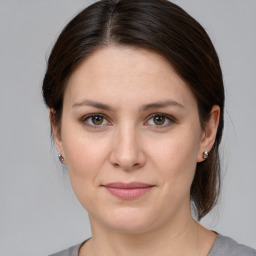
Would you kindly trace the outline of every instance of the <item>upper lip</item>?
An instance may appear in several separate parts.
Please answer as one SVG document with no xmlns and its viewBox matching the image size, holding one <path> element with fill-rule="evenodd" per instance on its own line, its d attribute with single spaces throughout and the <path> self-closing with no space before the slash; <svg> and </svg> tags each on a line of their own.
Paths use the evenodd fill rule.
<svg viewBox="0 0 256 256">
<path fill-rule="evenodd" d="M 117 188 L 124 188 L 122 189 L 128 188 L 126 189 L 131 188 L 141 188 L 152 187 L 155 185 L 149 184 L 148 184 L 140 182 L 131 182 L 127 183 L 123 182 L 112 182 L 114 183 L 110 183 L 103 185 L 104 187 Z"/>
</svg>

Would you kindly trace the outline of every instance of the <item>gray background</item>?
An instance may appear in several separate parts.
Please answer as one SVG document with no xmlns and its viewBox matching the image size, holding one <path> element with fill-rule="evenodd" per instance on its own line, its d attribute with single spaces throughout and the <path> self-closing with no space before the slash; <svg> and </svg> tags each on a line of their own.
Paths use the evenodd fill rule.
<svg viewBox="0 0 256 256">
<path fill-rule="evenodd" d="M 46 59 L 57 36 L 63 27 L 78 10 L 94 1 L 48 0 L 41 1 L 29 0 L 0 0 L 0 104 L 0 251 L 0 255 L 42 256 L 75 244 L 90 236 L 90 229 L 86 213 L 76 200 L 70 187 L 66 172 L 58 162 L 55 149 L 51 144 L 49 133 L 48 113 L 42 101 L 40 88 L 46 65 Z M 227 96 L 226 111 L 226 126 L 222 145 L 223 171 L 224 178 L 222 196 L 218 207 L 201 222 L 208 227 L 248 245 L 256 248 L 256 199 L 256 171 L 255 167 L 256 117 L 255 113 L 256 83 L 256 28 L 256 0 L 176 0 L 176 2 L 198 20 L 208 31 L 218 51 L 223 70 Z"/>
</svg>

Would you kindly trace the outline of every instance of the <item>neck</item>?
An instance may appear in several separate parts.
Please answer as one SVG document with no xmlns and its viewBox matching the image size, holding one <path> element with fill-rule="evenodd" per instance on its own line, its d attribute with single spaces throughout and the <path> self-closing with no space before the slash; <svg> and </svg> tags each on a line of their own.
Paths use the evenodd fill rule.
<svg viewBox="0 0 256 256">
<path fill-rule="evenodd" d="M 213 244 L 216 238 L 216 234 L 204 228 L 193 219 L 190 214 L 185 220 L 183 215 L 183 222 L 177 219 L 168 224 L 164 223 L 164 225 L 152 230 L 140 233 L 124 233 L 114 230 L 106 228 L 102 228 L 100 224 L 91 219 L 93 238 L 88 241 L 79 255 L 89 255 L 96 256 L 100 255 L 137 256 L 145 255 L 149 256 L 162 255 L 175 256 L 198 255 L 206 256 Z"/>
</svg>

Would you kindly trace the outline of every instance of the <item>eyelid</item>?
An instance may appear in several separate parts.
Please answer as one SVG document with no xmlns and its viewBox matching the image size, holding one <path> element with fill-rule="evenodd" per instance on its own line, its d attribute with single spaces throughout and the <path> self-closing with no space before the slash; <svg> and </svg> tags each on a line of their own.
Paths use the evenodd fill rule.
<svg viewBox="0 0 256 256">
<path fill-rule="evenodd" d="M 85 125 L 92 128 L 101 128 L 105 126 L 109 125 L 112 123 L 109 121 L 109 117 L 108 119 L 104 114 L 100 113 L 91 113 L 93 114 L 88 114 L 84 116 L 81 118 L 81 122 Z M 97 116 L 104 118 L 104 120 L 105 120 L 109 123 L 107 124 L 93 125 L 88 123 L 86 120 L 90 118 L 94 117 Z"/>
<path fill-rule="evenodd" d="M 143 125 L 150 126 L 155 129 L 159 129 L 168 127 L 169 126 L 174 123 L 177 123 L 177 119 L 171 115 L 159 112 L 157 112 L 149 115 Z M 85 115 L 81 118 L 81 122 L 85 125 L 92 128 L 98 129 L 107 126 L 111 125 L 111 122 L 109 116 L 108 118 L 105 114 L 99 113 L 94 113 Z M 148 121 L 156 116 L 160 116 L 166 118 L 169 122 L 168 124 L 162 125 L 155 125 L 147 124 Z M 107 124 L 94 125 L 87 122 L 86 120 L 96 116 L 98 116 L 104 118 L 107 122 Z"/>
<path fill-rule="evenodd" d="M 177 123 L 177 119 L 172 116 L 171 115 L 159 112 L 158 113 L 154 113 L 148 116 L 150 117 L 147 118 L 147 122 L 146 120 L 145 124 L 151 119 L 157 116 L 165 117 L 165 118 L 169 120 L 170 123 L 165 125 L 149 125 L 147 126 L 151 126 L 156 129 L 159 129 L 167 127 L 174 123 Z"/>
</svg>

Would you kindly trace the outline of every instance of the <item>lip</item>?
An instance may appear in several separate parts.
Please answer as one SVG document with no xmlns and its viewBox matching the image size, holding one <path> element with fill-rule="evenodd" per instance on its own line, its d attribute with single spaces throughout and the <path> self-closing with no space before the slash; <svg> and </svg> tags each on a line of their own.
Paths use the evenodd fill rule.
<svg viewBox="0 0 256 256">
<path fill-rule="evenodd" d="M 150 191 L 154 186 L 154 185 L 138 182 L 122 183 L 124 182 L 116 182 L 112 183 L 109 183 L 105 185 L 103 185 L 104 188 L 113 195 L 117 197 L 122 199 L 127 200 L 135 199 Z"/>
</svg>

